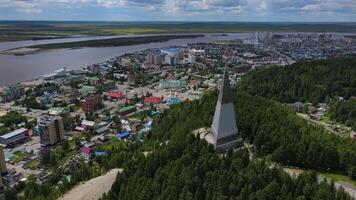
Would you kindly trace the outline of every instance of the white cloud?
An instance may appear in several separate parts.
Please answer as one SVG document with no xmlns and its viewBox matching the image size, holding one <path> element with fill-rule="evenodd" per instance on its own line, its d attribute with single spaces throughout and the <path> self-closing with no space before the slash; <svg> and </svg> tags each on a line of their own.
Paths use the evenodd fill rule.
<svg viewBox="0 0 356 200">
<path fill-rule="evenodd" d="M 301 8 L 301 10 L 310 11 L 320 10 L 320 5 L 316 4 L 308 4 L 304 6 Z"/>
<path fill-rule="evenodd" d="M 0 0 L 0 5 L 2 5 L 2 7 L 14 7 L 16 11 L 20 12 L 29 13 L 40 13 L 41 11 L 41 10 L 37 2 L 29 0 Z"/>
<path fill-rule="evenodd" d="M 150 13 L 157 15 L 167 15 L 174 14 L 174 16 L 207 16 L 211 15 L 228 16 L 244 16 L 249 17 L 265 15 L 278 17 L 283 16 L 289 16 L 293 18 L 303 17 L 305 13 L 331 15 L 335 16 L 335 14 L 346 16 L 347 15 L 356 20 L 356 4 L 355 0 L 0 0 L 0 8 L 5 7 L 14 8 L 17 12 L 38 13 L 49 8 L 69 9 L 73 7 L 81 8 L 90 5 L 92 9 L 95 5 L 99 9 L 124 8 L 128 8 L 133 10 L 132 15 L 136 15 L 135 11 Z"/>
<path fill-rule="evenodd" d="M 127 1 L 129 0 L 97 0 L 97 3 L 102 6 L 110 8 L 111 7 L 120 7 L 127 6 L 129 2 Z"/>
</svg>

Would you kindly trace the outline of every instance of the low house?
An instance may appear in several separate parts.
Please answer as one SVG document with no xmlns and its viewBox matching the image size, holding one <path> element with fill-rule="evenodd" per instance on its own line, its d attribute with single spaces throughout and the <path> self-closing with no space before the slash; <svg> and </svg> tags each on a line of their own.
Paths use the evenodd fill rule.
<svg viewBox="0 0 356 200">
<path fill-rule="evenodd" d="M 108 141 L 110 139 L 108 137 L 104 135 L 100 135 L 99 137 L 98 135 L 98 142 L 104 143 Z"/>
<path fill-rule="evenodd" d="M 29 130 L 24 128 L 20 128 L 4 135 L 0 136 L 0 143 L 6 146 L 11 146 L 16 144 L 21 143 L 27 139 L 29 135 Z"/>
<path fill-rule="evenodd" d="M 49 176 L 48 172 L 44 171 L 42 171 L 36 176 L 42 181 L 44 180 Z"/>
<path fill-rule="evenodd" d="M 102 81 L 99 77 L 95 76 L 94 77 L 90 77 L 89 80 L 90 84 L 93 85 L 97 85 L 102 83 Z"/>
<path fill-rule="evenodd" d="M 95 142 L 89 142 L 85 144 L 84 143 L 84 147 L 87 147 L 91 148 L 95 147 L 96 143 L 95 145 Z"/>
<path fill-rule="evenodd" d="M 109 126 L 103 126 L 95 130 L 97 134 L 101 134 L 109 131 Z"/>
<path fill-rule="evenodd" d="M 118 109 L 116 110 L 118 111 L 116 111 L 118 115 L 123 116 L 124 116 L 131 113 L 135 112 L 137 110 L 136 107 L 137 106 L 131 105 Z"/>
<path fill-rule="evenodd" d="M 181 103 L 181 99 L 178 97 L 172 97 L 166 100 L 166 105 L 170 106 L 173 105 L 180 104 Z"/>
<path fill-rule="evenodd" d="M 85 130 L 85 128 L 77 126 L 76 128 L 75 126 L 75 131 L 81 132 Z"/>
<path fill-rule="evenodd" d="M 48 112 L 49 115 L 57 116 L 61 116 L 63 118 L 68 118 L 70 115 L 69 109 L 66 107 L 53 107 L 49 109 Z"/>
<path fill-rule="evenodd" d="M 162 99 L 163 98 L 152 96 L 148 96 L 150 97 L 145 97 L 144 102 L 146 104 L 156 104 L 161 103 Z"/>
<path fill-rule="evenodd" d="M 95 87 L 91 86 L 83 86 L 79 91 L 82 96 L 87 96 L 92 95 L 97 93 L 97 89 Z"/>
<path fill-rule="evenodd" d="M 103 84 L 103 86 L 106 90 L 110 90 L 115 88 L 116 87 L 115 83 L 117 83 L 113 80 L 105 80 Z"/>
<path fill-rule="evenodd" d="M 104 157 L 109 155 L 107 152 L 103 151 L 95 151 L 95 156 L 98 157 Z"/>
<path fill-rule="evenodd" d="M 93 121 L 83 120 L 81 124 L 83 128 L 90 128 L 94 127 L 96 123 Z"/>
<path fill-rule="evenodd" d="M 121 92 L 109 92 L 104 95 L 112 99 L 121 99 L 125 98 L 125 94 L 124 94 Z"/>
<path fill-rule="evenodd" d="M 93 153 L 91 148 L 89 147 L 82 147 L 81 150 L 81 155 L 85 158 L 89 159 L 92 155 Z"/>
<path fill-rule="evenodd" d="M 117 135 L 118 138 L 122 140 L 129 138 L 130 134 L 128 131 L 124 131 L 118 134 Z"/>
</svg>

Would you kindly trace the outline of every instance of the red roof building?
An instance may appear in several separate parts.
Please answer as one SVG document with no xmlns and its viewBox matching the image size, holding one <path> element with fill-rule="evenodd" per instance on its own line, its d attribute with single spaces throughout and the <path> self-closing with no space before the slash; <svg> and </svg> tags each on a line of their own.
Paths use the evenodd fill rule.
<svg viewBox="0 0 356 200">
<path fill-rule="evenodd" d="M 161 103 L 162 99 L 160 97 L 150 96 L 149 97 L 145 97 L 144 102 L 144 103 L 149 104 L 156 104 Z"/>
<path fill-rule="evenodd" d="M 82 156 L 88 158 L 90 158 L 92 154 L 93 153 L 91 148 L 89 147 L 82 147 L 81 150 Z"/>
<path fill-rule="evenodd" d="M 190 80 L 190 84 L 192 85 L 196 85 L 200 82 L 197 80 Z"/>
<path fill-rule="evenodd" d="M 112 98 L 117 99 L 121 99 L 125 98 L 125 95 L 121 92 L 109 92 L 105 94 L 106 96 Z"/>
</svg>

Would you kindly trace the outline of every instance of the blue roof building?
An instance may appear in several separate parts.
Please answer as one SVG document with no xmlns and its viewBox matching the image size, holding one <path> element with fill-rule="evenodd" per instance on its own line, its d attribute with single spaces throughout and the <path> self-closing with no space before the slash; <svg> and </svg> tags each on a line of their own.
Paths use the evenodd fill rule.
<svg viewBox="0 0 356 200">
<path fill-rule="evenodd" d="M 170 106 L 173 105 L 180 104 L 182 102 L 180 98 L 178 97 L 172 97 L 166 100 L 166 105 Z"/>
<path fill-rule="evenodd" d="M 118 138 L 122 140 L 127 138 L 131 135 L 130 134 L 128 131 L 124 131 L 118 134 L 117 135 Z"/>
<path fill-rule="evenodd" d="M 95 156 L 98 157 L 102 157 L 110 155 L 106 152 L 104 151 L 95 151 Z"/>
</svg>

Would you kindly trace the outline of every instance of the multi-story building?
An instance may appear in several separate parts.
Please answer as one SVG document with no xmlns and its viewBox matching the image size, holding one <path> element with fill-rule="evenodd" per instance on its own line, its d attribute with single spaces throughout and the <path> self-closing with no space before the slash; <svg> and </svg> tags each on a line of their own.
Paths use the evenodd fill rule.
<svg viewBox="0 0 356 200">
<path fill-rule="evenodd" d="M 99 65 L 91 65 L 89 68 L 89 69 L 92 74 L 96 74 L 97 75 L 101 73 L 101 69 Z"/>
<path fill-rule="evenodd" d="M 86 97 L 81 100 L 81 107 L 83 111 L 87 113 L 88 112 L 94 111 L 99 107 L 101 100 L 99 96 L 97 95 L 94 95 Z"/>
<path fill-rule="evenodd" d="M 146 58 L 146 62 L 149 64 L 152 64 L 157 66 L 162 64 L 165 58 L 165 55 L 159 52 L 153 52 L 148 54 L 147 54 Z"/>
<path fill-rule="evenodd" d="M 0 90 L 0 102 L 6 102 L 15 100 L 21 97 L 25 94 L 25 91 L 23 87 L 19 86 L 13 86 L 15 87 L 11 87 Z"/>
<path fill-rule="evenodd" d="M 8 171 L 7 170 L 4 151 L 4 146 L 2 145 L 0 145 L 0 170 L 1 174 L 6 174 Z M 1 175 L 0 178 L 1 180 Z M 0 186 L 1 188 L 1 183 Z"/>
<path fill-rule="evenodd" d="M 83 96 L 87 96 L 92 95 L 97 93 L 99 91 L 93 86 L 84 86 L 80 89 L 79 90 L 80 94 Z"/>
<path fill-rule="evenodd" d="M 188 57 L 188 63 L 195 63 L 196 62 L 196 58 L 195 55 L 191 54 L 189 54 Z"/>
<path fill-rule="evenodd" d="M 89 79 L 90 85 L 93 85 L 94 86 L 102 83 L 102 81 L 100 77 L 94 76 L 95 77 L 90 77 Z"/>
<path fill-rule="evenodd" d="M 50 116 L 46 115 L 46 116 L 41 117 L 40 121 L 38 124 L 38 128 L 40 136 L 40 142 L 42 146 L 48 146 L 53 145 L 63 140 L 64 140 L 64 131 L 63 118 L 58 116 Z"/>
<path fill-rule="evenodd" d="M 29 134 L 29 133 L 28 129 L 22 128 L 20 128 L 4 135 L 0 136 L 0 143 L 5 146 L 13 146 L 17 144 L 21 143 L 26 140 Z"/>
<path fill-rule="evenodd" d="M 166 89 L 179 88 L 183 88 L 187 86 L 187 81 L 185 80 L 161 80 L 159 86 L 162 89 Z"/>
</svg>

